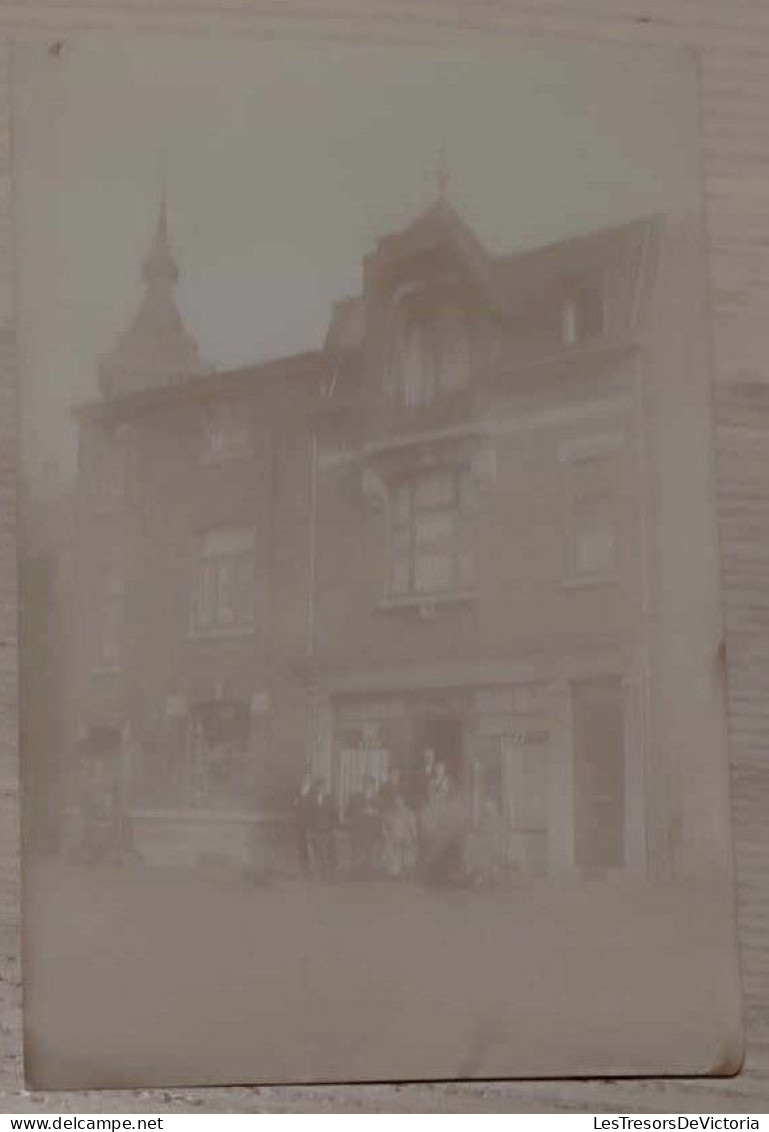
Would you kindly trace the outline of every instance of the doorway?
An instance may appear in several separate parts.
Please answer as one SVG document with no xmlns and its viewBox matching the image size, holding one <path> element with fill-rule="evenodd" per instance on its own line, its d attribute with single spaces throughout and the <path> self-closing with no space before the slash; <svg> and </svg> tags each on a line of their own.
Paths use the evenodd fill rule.
<svg viewBox="0 0 769 1132">
<path fill-rule="evenodd" d="M 417 721 L 415 729 L 415 759 L 419 761 L 425 749 L 430 748 L 434 750 L 436 762 L 442 762 L 453 787 L 461 787 L 464 783 L 463 739 L 464 725 L 461 718 L 442 717 L 433 719 L 421 719 Z"/>
</svg>

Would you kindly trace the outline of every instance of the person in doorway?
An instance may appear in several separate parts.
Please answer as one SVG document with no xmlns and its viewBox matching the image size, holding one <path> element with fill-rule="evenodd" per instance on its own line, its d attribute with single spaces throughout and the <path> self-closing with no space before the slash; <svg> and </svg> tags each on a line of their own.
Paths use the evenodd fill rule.
<svg viewBox="0 0 769 1132">
<path fill-rule="evenodd" d="M 424 877 L 436 883 L 454 883 L 461 879 L 463 863 L 462 859 L 465 830 L 465 822 L 461 797 L 455 789 L 443 763 L 438 762 L 431 784 L 430 797 L 422 813 L 421 826 L 421 861 Z"/>
<path fill-rule="evenodd" d="M 383 817 L 395 806 L 397 798 L 402 795 L 400 776 L 399 770 L 395 767 L 389 770 L 380 787 L 379 794 L 380 803 Z"/>
<path fill-rule="evenodd" d="M 439 805 L 448 800 L 451 794 L 451 782 L 447 773 L 445 765 L 442 761 L 435 764 L 435 770 L 429 785 L 429 792 L 428 803 L 432 805 Z"/>
</svg>

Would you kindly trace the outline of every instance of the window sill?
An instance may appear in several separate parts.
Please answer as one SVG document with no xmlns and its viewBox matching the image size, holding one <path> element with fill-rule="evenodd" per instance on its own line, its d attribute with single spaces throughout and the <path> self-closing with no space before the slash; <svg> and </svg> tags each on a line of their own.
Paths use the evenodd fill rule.
<svg viewBox="0 0 769 1132">
<path fill-rule="evenodd" d="M 379 611 L 384 613 L 395 612 L 411 612 L 426 620 L 431 619 L 440 608 L 471 603 L 476 600 L 478 595 L 476 590 L 453 590 L 432 594 L 418 595 L 390 596 L 384 598 L 379 602 L 377 607 Z"/>
<path fill-rule="evenodd" d="M 568 577 L 561 580 L 561 586 L 566 589 L 577 589 L 608 586 L 616 586 L 618 582 L 616 574 L 593 574 L 595 575 L 576 576 Z"/>
</svg>

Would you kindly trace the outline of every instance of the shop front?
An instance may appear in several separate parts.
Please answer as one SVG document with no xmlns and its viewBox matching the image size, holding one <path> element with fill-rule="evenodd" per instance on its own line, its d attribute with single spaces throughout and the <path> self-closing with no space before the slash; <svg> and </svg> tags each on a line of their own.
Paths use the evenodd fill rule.
<svg viewBox="0 0 769 1132">
<path fill-rule="evenodd" d="M 453 798 L 460 804 L 468 832 L 493 821 L 504 828 L 507 864 L 519 872 L 547 874 L 564 855 L 558 844 L 562 831 L 558 824 L 559 800 L 569 788 L 571 768 L 568 750 L 564 753 L 550 708 L 554 695 L 549 685 L 535 683 L 516 686 L 461 687 L 414 690 L 400 694 L 336 696 L 329 702 L 332 722 L 330 760 L 321 753 L 314 772 L 329 779 L 342 821 L 352 796 L 363 792 L 368 782 L 378 791 L 388 782 L 396 781 L 408 804 L 417 811 L 421 804 L 419 777 L 425 763 L 439 769 Z"/>
<path fill-rule="evenodd" d="M 395 779 L 409 806 L 418 811 L 420 804 L 418 778 L 425 761 L 441 765 L 453 797 L 460 803 L 467 832 L 495 823 L 504 830 L 506 860 L 511 871 L 527 875 L 605 874 L 637 864 L 644 848 L 638 844 L 638 744 L 631 728 L 632 714 L 628 709 L 628 683 L 615 673 L 589 679 L 562 679 L 371 692 L 358 688 L 316 699 L 315 716 L 325 718 L 324 740 L 313 749 L 313 773 L 328 782 L 343 822 L 351 798 L 371 783 L 376 791 Z"/>
</svg>

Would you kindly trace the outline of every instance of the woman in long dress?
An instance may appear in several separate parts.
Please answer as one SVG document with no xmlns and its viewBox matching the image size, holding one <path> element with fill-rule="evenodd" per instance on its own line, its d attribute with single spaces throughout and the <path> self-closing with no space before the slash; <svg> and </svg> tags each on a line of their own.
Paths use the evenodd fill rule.
<svg viewBox="0 0 769 1132">
<path fill-rule="evenodd" d="M 417 852 L 417 822 L 415 814 L 407 805 L 402 795 L 397 794 L 390 809 L 385 813 L 383 823 L 384 857 L 385 870 L 390 877 L 403 877 L 411 874 L 416 864 Z"/>
</svg>

